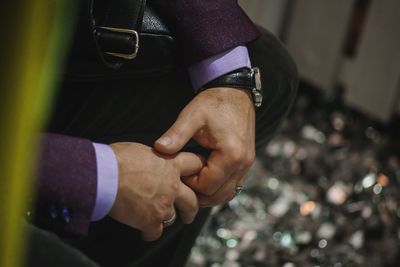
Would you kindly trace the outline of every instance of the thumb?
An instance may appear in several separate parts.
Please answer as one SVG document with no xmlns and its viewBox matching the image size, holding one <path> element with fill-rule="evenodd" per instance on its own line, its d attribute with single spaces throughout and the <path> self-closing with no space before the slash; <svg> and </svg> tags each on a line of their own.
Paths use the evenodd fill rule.
<svg viewBox="0 0 400 267">
<path fill-rule="evenodd" d="M 174 154 L 180 151 L 184 145 L 188 142 L 201 127 L 199 120 L 196 120 L 193 116 L 188 114 L 183 110 L 173 125 L 156 141 L 154 146 L 157 151 L 161 153 L 168 154 Z"/>
</svg>

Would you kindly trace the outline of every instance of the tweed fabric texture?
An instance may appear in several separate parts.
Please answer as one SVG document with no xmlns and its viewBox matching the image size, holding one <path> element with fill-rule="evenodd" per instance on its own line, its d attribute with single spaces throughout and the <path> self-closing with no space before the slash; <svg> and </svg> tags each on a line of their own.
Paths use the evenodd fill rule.
<svg viewBox="0 0 400 267">
<path fill-rule="evenodd" d="M 58 230 L 66 233 L 79 235 L 86 234 L 90 223 L 90 217 L 94 207 L 96 196 L 96 186 L 97 180 L 95 152 L 92 144 L 89 140 L 54 134 L 43 134 L 42 139 L 41 153 L 39 159 L 39 173 L 38 186 L 39 208 L 38 212 L 43 220 L 47 219 L 52 221 L 48 208 L 54 206 L 59 210 L 66 207 L 70 212 L 70 222 L 57 221 Z"/>
<path fill-rule="evenodd" d="M 243 11 L 235 0 L 154 0 L 149 2 L 155 5 L 163 8 L 162 12 L 166 12 L 169 17 L 171 17 L 177 28 L 177 34 L 180 39 L 184 53 L 184 58 L 187 64 L 191 64 L 228 50 L 237 46 L 245 44 L 255 39 L 259 36 L 259 32 L 253 23 Z"/>
</svg>

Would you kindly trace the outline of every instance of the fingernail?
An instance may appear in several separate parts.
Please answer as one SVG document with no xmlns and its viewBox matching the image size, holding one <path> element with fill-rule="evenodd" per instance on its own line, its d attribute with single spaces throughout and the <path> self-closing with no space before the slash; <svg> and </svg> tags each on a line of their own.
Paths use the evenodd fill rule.
<svg viewBox="0 0 400 267">
<path fill-rule="evenodd" d="M 159 139 L 158 138 L 157 143 L 158 143 L 162 145 L 167 146 L 170 144 L 171 144 L 172 141 L 170 137 L 163 137 Z"/>
</svg>

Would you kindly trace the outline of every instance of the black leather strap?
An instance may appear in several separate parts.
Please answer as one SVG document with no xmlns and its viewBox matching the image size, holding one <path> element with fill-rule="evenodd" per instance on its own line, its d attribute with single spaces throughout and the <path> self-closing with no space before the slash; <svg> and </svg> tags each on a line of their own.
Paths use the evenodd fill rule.
<svg viewBox="0 0 400 267">
<path fill-rule="evenodd" d="M 257 108 L 261 107 L 263 98 L 263 94 L 262 89 L 259 68 L 255 67 L 251 69 L 239 69 L 227 74 L 221 76 L 211 81 L 202 87 L 200 91 L 209 88 L 221 87 L 230 88 L 234 88 L 245 89 L 249 90 L 252 96 L 254 102 L 254 106 Z"/>
<path fill-rule="evenodd" d="M 115 20 L 116 14 L 121 14 L 115 6 L 114 0 L 80 0 L 76 22 L 76 26 L 67 57 L 66 67 L 63 71 L 64 78 L 69 81 L 98 81 L 106 79 L 121 79 L 139 77 L 148 77 L 165 73 L 178 66 L 181 60 L 179 56 L 177 43 L 173 33 L 167 25 L 165 21 L 153 7 L 142 0 L 118 0 L 119 10 L 129 10 L 121 6 L 122 2 L 126 3 L 132 9 L 132 3 L 142 3 L 137 7 L 144 8 L 143 18 L 142 11 L 135 13 L 128 12 L 128 15 L 137 14 L 130 19 L 126 16 L 121 20 Z M 130 35 L 120 34 L 102 29 L 99 35 L 99 27 L 130 27 L 138 32 L 140 41 L 140 48 L 136 58 L 132 60 L 119 59 L 110 56 L 105 52 L 121 52 L 131 53 L 134 43 Z"/>
<path fill-rule="evenodd" d="M 253 75 L 252 74 L 251 70 L 246 69 L 242 69 L 240 70 L 236 70 L 230 73 L 221 76 L 211 81 L 202 87 L 202 90 L 209 88 L 221 87 L 236 88 L 240 88 L 251 89 L 255 88 L 255 80 Z"/>
<path fill-rule="evenodd" d="M 124 31 L 132 31 L 140 32 L 143 18 L 144 10 L 146 4 L 146 0 L 91 0 L 91 14 L 93 25 L 93 33 L 99 49 L 105 62 L 115 67 L 119 67 L 126 59 L 109 54 L 113 53 L 130 55 L 135 53 L 135 46 L 138 45 L 139 39 L 133 34 Z"/>
</svg>

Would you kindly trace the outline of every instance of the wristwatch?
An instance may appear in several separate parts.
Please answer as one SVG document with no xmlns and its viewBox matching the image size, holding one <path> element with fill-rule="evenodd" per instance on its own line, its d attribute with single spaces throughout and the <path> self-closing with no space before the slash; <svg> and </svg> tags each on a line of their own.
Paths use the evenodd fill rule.
<svg viewBox="0 0 400 267">
<path fill-rule="evenodd" d="M 204 90 L 210 88 L 220 87 L 235 88 L 246 89 L 251 92 L 255 107 L 261 107 L 263 98 L 262 86 L 261 85 L 260 72 L 259 68 L 255 67 L 251 69 L 240 69 L 221 76 L 211 81 L 203 86 L 200 90 Z"/>
</svg>

